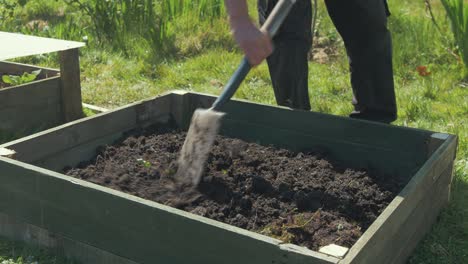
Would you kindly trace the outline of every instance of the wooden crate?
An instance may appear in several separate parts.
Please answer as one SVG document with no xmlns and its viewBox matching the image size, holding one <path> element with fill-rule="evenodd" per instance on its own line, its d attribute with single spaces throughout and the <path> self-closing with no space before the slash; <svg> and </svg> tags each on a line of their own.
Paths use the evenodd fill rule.
<svg viewBox="0 0 468 264">
<path fill-rule="evenodd" d="M 61 174 L 61 169 L 92 158 L 98 146 L 111 143 L 131 129 L 173 119 L 182 128 L 187 128 L 194 108 L 210 106 L 213 97 L 194 93 L 174 92 L 55 128 L 0 146 L 15 151 L 14 159 L 0 156 L 0 235 L 56 248 L 67 255 L 75 257 L 86 263 L 253 263 L 257 264 L 286 263 L 296 264 L 317 263 L 403 263 L 433 223 L 442 207 L 448 202 L 457 142 L 457 136 L 355 120 L 311 112 L 299 111 L 238 101 L 229 102 L 226 106 L 227 115 L 223 120 L 221 134 L 263 144 L 270 144 L 295 150 L 314 149 L 326 150 L 332 158 L 350 166 L 370 166 L 388 174 L 406 178 L 410 180 L 406 186 L 343 258 L 323 254 L 245 230 Z"/>
<path fill-rule="evenodd" d="M 76 72 L 71 73 L 73 69 L 66 68 L 66 73 L 63 68 L 61 71 L 57 70 L 10 62 L 0 61 L 0 78 L 2 74 L 21 75 L 25 72 L 29 72 L 40 69 L 41 71 L 38 80 L 26 84 L 0 89 L 0 142 L 4 142 L 16 138 L 38 132 L 69 121 L 75 120 L 82 117 L 81 102 L 81 92 L 79 80 L 69 78 L 72 75 L 76 75 Z M 70 60 L 68 60 L 66 65 L 70 66 Z M 62 53 L 71 52 L 67 51 Z M 79 68 L 78 72 L 79 79 Z"/>
</svg>

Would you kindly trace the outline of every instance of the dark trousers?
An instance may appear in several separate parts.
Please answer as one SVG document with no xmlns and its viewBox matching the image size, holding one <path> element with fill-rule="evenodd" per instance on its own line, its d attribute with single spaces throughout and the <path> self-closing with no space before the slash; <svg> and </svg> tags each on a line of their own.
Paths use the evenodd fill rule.
<svg viewBox="0 0 468 264">
<path fill-rule="evenodd" d="M 388 10 L 385 0 L 325 0 L 328 12 L 334 24 L 344 41 L 349 60 L 353 93 L 353 104 L 356 111 L 373 111 L 396 117 L 397 112 L 394 88 L 392 61 L 392 46 L 391 35 L 387 28 L 387 20 Z M 307 55 L 312 43 L 311 21 L 312 9 L 310 0 L 298 0 L 276 36 L 273 39 L 275 49 L 272 55 L 267 59 L 276 99 L 278 104 L 297 109 L 311 110 L 308 93 L 308 66 Z M 263 23 L 275 5 L 278 0 L 258 0 L 260 23 Z"/>
</svg>

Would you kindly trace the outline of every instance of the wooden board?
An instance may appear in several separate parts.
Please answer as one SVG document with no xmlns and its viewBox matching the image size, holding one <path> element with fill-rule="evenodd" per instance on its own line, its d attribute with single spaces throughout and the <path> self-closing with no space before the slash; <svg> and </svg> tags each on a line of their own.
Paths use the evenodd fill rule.
<svg viewBox="0 0 468 264">
<path fill-rule="evenodd" d="M 40 75 L 42 79 L 25 84 L 12 87 L 6 88 L 0 90 L 0 132 L 2 136 L 2 140 L 9 140 L 12 138 L 17 138 L 55 126 L 63 122 L 59 72 L 55 70 L 28 65 L 8 62 L 0 62 L 0 73 L 19 74 L 39 69 L 43 70 Z"/>
<path fill-rule="evenodd" d="M 37 81 L 27 84 L 15 87 L 2 89 L 0 91 L 0 131 L 3 133 L 8 133 L 18 137 L 49 128 L 63 122 L 61 107 L 59 84 L 59 77 L 53 77 L 48 79 Z"/>
<path fill-rule="evenodd" d="M 408 184 L 369 228 L 351 249 L 347 256 L 341 263 L 404 263 L 409 255 L 434 221 L 443 205 L 447 203 L 452 175 L 453 161 L 455 157 L 457 142 L 456 137 L 447 135 L 446 141 L 437 149 L 431 157 L 417 173 Z"/>
<path fill-rule="evenodd" d="M 327 154 L 333 159 L 346 166 L 378 168 L 381 172 L 391 175 L 399 175 L 404 178 L 412 176 L 427 158 L 427 147 L 432 132 L 363 121 L 358 121 L 348 118 L 305 111 L 293 111 L 280 107 L 275 107 L 259 104 L 236 101 L 230 101 L 223 110 L 227 113 L 221 124 L 221 134 L 263 144 L 270 144 L 290 148 L 297 151 L 309 150 L 313 149 Z M 211 96 L 202 96 L 198 94 L 189 94 L 189 117 L 196 108 L 208 108 L 215 98 Z M 270 133 L 273 129 L 276 133 Z"/>
<path fill-rule="evenodd" d="M 93 263 L 98 264 L 102 263 L 125 264 L 138 264 L 135 262 L 91 246 L 47 230 L 34 225 L 28 224 L 23 221 L 2 213 L 0 213 L 0 234 L 5 237 L 15 241 L 26 241 L 30 244 L 53 249 L 54 254 L 55 253 L 72 258 L 79 255 L 81 262 L 89 264 Z"/>
<path fill-rule="evenodd" d="M 79 51 L 77 47 L 73 49 L 65 50 L 59 52 L 60 61 L 61 87 L 61 100 L 62 104 L 63 118 L 65 122 L 69 122 L 83 117 L 84 115 L 82 109 L 81 85 L 80 78 Z"/>
<path fill-rule="evenodd" d="M 55 126 L 62 123 L 83 117 L 81 93 L 79 74 L 78 50 L 74 49 L 60 52 L 61 58 L 61 72 L 51 69 L 16 63 L 0 61 L 0 74 L 13 74 L 18 75 L 35 70 L 42 69 L 38 80 L 25 84 L 12 87 L 6 88 L 0 90 L 0 132 L 3 140 L 13 138 L 17 138 Z"/>
<path fill-rule="evenodd" d="M 70 41 L 48 38 L 40 37 L 0 31 L 0 43 L 2 43 L 2 47 L 0 50 L 0 60 L 3 60 L 21 57 L 33 55 L 37 55 L 47 53 L 72 49 L 81 47 L 85 46 L 85 43 Z"/>
<path fill-rule="evenodd" d="M 12 62 L 2 61 L 0 61 L 0 74 L 20 75 L 24 73 L 25 72 L 30 72 L 41 69 L 41 73 L 39 75 L 40 78 L 46 78 L 58 76 L 60 72 L 58 70 L 49 68 L 35 66 L 31 65 Z"/>
<path fill-rule="evenodd" d="M 91 117 L 79 120 L 27 137 L 1 145 L 3 147 L 10 148 L 18 153 L 15 157 L 19 160 L 54 170 L 59 171 L 65 167 L 75 165 L 80 162 L 91 158 L 94 154 L 97 147 L 101 145 L 111 144 L 125 132 L 137 127 L 147 125 L 158 120 L 167 121 L 170 117 L 170 111 L 172 99 L 172 95 L 168 94 L 162 96 L 158 96 L 157 100 L 149 100 L 137 103 L 110 111 Z"/>
</svg>

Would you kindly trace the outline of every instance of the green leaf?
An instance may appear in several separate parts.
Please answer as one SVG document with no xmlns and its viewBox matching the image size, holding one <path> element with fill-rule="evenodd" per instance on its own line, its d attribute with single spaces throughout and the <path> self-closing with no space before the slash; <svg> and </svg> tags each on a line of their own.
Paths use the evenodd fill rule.
<svg viewBox="0 0 468 264">
<path fill-rule="evenodd" d="M 12 79 L 13 83 L 13 85 L 17 85 L 22 84 L 21 80 L 21 76 L 11 75 L 8 76 Z"/>
<path fill-rule="evenodd" d="M 2 76 L 2 81 L 7 84 L 11 84 L 11 85 L 13 84 L 13 80 L 9 77 L 11 76 L 5 75 Z"/>
<path fill-rule="evenodd" d="M 43 70 L 39 69 L 34 71 L 33 71 L 30 73 L 36 76 L 38 76 L 41 72 Z"/>
<path fill-rule="evenodd" d="M 19 81 L 23 84 L 24 83 L 28 83 L 35 80 L 37 76 L 33 74 L 27 73 L 25 72 L 21 78 L 21 81 Z"/>
</svg>

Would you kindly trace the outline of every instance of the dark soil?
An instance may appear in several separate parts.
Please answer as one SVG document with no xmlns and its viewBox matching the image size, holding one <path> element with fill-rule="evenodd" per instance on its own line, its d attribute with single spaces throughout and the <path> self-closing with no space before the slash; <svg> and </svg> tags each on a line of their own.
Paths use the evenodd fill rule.
<svg viewBox="0 0 468 264">
<path fill-rule="evenodd" d="M 9 85 L 5 83 L 1 80 L 1 76 L 2 76 L 0 73 L 0 89 L 2 89 L 8 87 Z"/>
<path fill-rule="evenodd" d="M 176 169 L 175 161 L 185 138 L 185 132 L 168 129 L 150 129 L 143 131 L 135 131 L 112 146 L 101 147 L 93 160 L 80 164 L 77 168 L 65 169 L 66 174 L 177 208 L 239 227 L 254 231 L 315 250 L 322 246 L 333 243 L 348 247 L 352 246 L 401 189 L 404 183 L 400 180 L 364 170 L 355 170 L 341 167 L 320 155 L 312 153 L 296 153 L 283 149 L 262 146 L 234 139 L 219 136 L 208 159 L 205 176 L 198 187 L 182 186 L 172 180 Z"/>
</svg>

